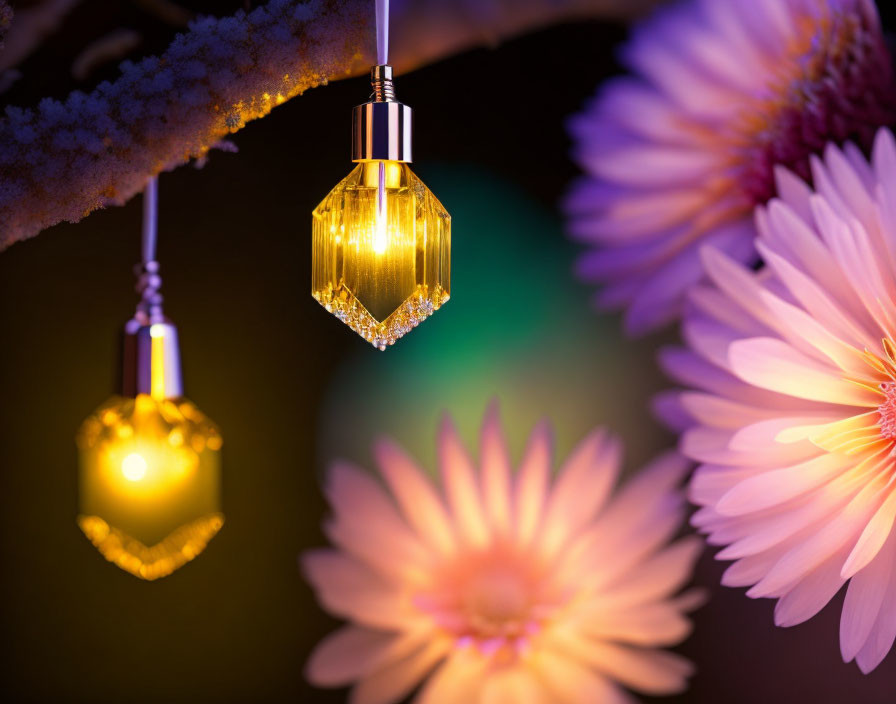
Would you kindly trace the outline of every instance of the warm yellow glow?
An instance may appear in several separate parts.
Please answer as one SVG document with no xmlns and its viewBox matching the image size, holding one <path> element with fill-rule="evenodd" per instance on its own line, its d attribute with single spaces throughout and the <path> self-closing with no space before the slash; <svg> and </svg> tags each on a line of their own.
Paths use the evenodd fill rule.
<svg viewBox="0 0 896 704">
<path fill-rule="evenodd" d="M 162 399 L 166 396 L 167 389 L 166 384 L 167 378 L 165 347 L 169 343 L 165 336 L 165 331 L 164 326 L 158 325 L 152 325 L 150 328 L 151 360 L 151 394 L 153 398 Z"/>
<path fill-rule="evenodd" d="M 383 349 L 408 332 L 448 300 L 450 288 L 450 217 L 435 197 L 405 163 L 386 161 L 361 162 L 313 211 L 313 256 L 312 293 L 319 302 L 378 348 Z"/>
<path fill-rule="evenodd" d="M 123 474 L 129 481 L 138 481 L 144 478 L 146 474 L 147 466 L 146 460 L 139 453 L 132 453 L 123 460 L 121 465 Z"/>
<path fill-rule="evenodd" d="M 133 399 L 113 398 L 84 422 L 78 436 L 81 460 L 79 524 L 91 540 L 109 560 L 140 577 L 152 579 L 169 573 L 201 551 L 223 522 L 220 512 L 220 470 L 218 453 L 222 444 L 218 430 L 192 403 L 181 399 L 157 399 L 147 394 Z"/>
<path fill-rule="evenodd" d="M 388 204 L 389 192 L 386 188 L 385 166 L 387 162 L 377 162 L 378 175 L 376 185 L 376 205 L 373 248 L 375 254 L 382 255 L 388 250 L 390 235 L 396 239 L 400 238 L 400 233 L 389 233 L 389 220 Z"/>
<path fill-rule="evenodd" d="M 84 533 L 105 558 L 135 576 L 148 580 L 153 580 L 168 575 L 197 556 L 223 526 L 224 518 L 222 514 L 212 514 L 198 519 L 177 529 L 158 544 L 151 547 L 146 546 L 96 516 L 79 516 L 78 523 Z"/>
<path fill-rule="evenodd" d="M 388 248 L 389 237 L 388 226 L 388 214 L 384 202 L 383 206 L 378 207 L 375 222 L 375 231 L 373 243 L 373 249 L 374 253 L 380 255 L 385 254 Z"/>
</svg>

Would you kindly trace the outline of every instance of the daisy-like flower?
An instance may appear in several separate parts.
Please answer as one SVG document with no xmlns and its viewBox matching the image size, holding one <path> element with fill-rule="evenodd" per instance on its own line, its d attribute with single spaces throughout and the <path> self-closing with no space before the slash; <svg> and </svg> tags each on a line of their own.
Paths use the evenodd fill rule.
<svg viewBox="0 0 896 704">
<path fill-rule="evenodd" d="M 669 544 L 684 522 L 684 500 L 678 488 L 688 464 L 675 453 L 660 458 L 613 496 L 620 460 L 619 443 L 601 429 L 584 439 L 557 474 L 552 477 L 550 432 L 544 424 L 535 429 L 518 471 L 513 472 L 495 409 L 484 420 L 478 468 L 466 451 L 449 419 L 444 422 L 439 437 L 440 484 L 434 484 L 411 458 L 390 441 L 382 441 L 374 448 L 382 481 L 350 464 L 336 463 L 328 474 L 327 493 L 335 514 L 326 531 L 336 547 L 309 552 L 301 562 L 325 609 L 352 622 L 320 643 L 307 665 L 308 678 L 319 686 L 353 685 L 352 704 L 384 704 L 400 701 L 420 684 L 416 704 L 562 704 L 625 703 L 633 700 L 623 687 L 654 695 L 682 691 L 693 668 L 683 657 L 657 648 L 681 642 L 691 629 L 686 613 L 701 599 L 696 591 L 674 596 L 690 576 L 702 541 L 694 535 Z"/>
<path fill-rule="evenodd" d="M 569 230 L 574 237 L 594 247 L 578 263 L 583 279 L 604 284 L 596 302 L 603 308 L 626 308 L 626 328 L 637 335 L 678 317 L 686 289 L 703 277 L 698 248 L 709 243 L 741 262 L 755 261 L 752 209 L 775 195 L 773 167 L 780 163 L 804 178 L 809 176 L 808 156 L 821 151 L 826 143 L 851 140 L 868 149 L 876 129 L 896 122 L 896 84 L 873 0 L 690 0 L 660 13 L 636 31 L 621 60 L 635 74 L 608 82 L 585 112 L 571 121 L 575 156 L 587 175 L 568 197 Z"/>
<path fill-rule="evenodd" d="M 702 507 L 692 519 L 712 544 L 725 546 L 716 557 L 735 561 L 724 574 L 723 584 L 749 587 L 748 596 L 776 598 L 775 621 L 779 626 L 792 626 L 811 618 L 849 581 L 841 617 L 840 642 L 844 662 L 855 660 L 864 673 L 873 670 L 888 653 L 896 636 L 896 248 L 896 142 L 888 129 L 878 132 L 870 164 L 852 143 L 841 149 L 831 145 L 811 163 L 814 191 L 789 171 L 778 169 L 778 198 L 757 210 L 758 249 L 767 266 L 758 274 L 712 248 L 703 252 L 710 282 L 693 289 L 683 331 L 690 348 L 667 350 L 662 357 L 668 373 L 696 390 L 663 397 L 657 407 L 672 422 L 691 427 L 682 437 L 683 452 L 701 463 L 690 484 L 691 500 Z"/>
</svg>

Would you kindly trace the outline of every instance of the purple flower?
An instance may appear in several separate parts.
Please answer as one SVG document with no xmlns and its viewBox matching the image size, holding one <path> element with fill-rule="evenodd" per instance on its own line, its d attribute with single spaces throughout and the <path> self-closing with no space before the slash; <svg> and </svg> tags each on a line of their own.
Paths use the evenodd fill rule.
<svg viewBox="0 0 896 704">
<path fill-rule="evenodd" d="M 780 164 L 808 179 L 810 154 L 820 153 L 826 143 L 851 140 L 867 150 L 878 127 L 896 122 L 896 83 L 872 0 L 691 0 L 660 13 L 636 31 L 622 58 L 635 75 L 612 80 L 571 124 L 576 157 L 587 175 L 570 193 L 566 205 L 571 235 L 593 247 L 578 263 L 582 278 L 603 285 L 596 302 L 602 308 L 626 308 L 626 330 L 637 335 L 668 323 L 679 316 L 685 291 L 704 276 L 698 249 L 708 243 L 742 263 L 756 261 L 752 209 L 775 195 L 774 166 Z"/>
<path fill-rule="evenodd" d="M 848 583 L 840 625 L 841 655 L 866 673 L 876 668 L 892 648 L 896 631 L 896 316 L 896 143 L 890 130 L 880 130 L 870 163 L 851 142 L 842 149 L 829 145 L 823 159 L 810 159 L 815 192 L 789 170 L 777 169 L 779 197 L 757 209 L 758 249 L 767 265 L 760 272 L 752 271 L 712 247 L 702 250 L 709 282 L 693 287 L 682 325 L 689 349 L 668 349 L 661 358 L 669 375 L 694 390 L 665 394 L 657 405 L 662 417 L 684 431 L 680 448 L 700 465 L 690 483 L 690 499 L 700 507 L 691 520 L 713 545 L 724 546 L 716 558 L 734 561 L 721 579 L 726 586 L 749 587 L 748 597 L 776 598 L 775 623 L 790 627 L 813 617 Z"/>
</svg>

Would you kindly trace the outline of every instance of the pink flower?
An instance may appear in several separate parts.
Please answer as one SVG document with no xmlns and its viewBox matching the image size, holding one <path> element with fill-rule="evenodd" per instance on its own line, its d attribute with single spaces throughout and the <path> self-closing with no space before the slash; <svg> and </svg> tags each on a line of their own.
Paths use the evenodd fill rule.
<svg viewBox="0 0 896 704">
<path fill-rule="evenodd" d="M 692 628 L 685 613 L 700 601 L 695 591 L 674 596 L 690 576 L 701 542 L 692 536 L 668 545 L 683 524 L 684 501 L 677 487 L 688 465 L 674 453 L 660 458 L 613 497 L 620 461 L 620 443 L 601 429 L 588 436 L 553 477 L 550 431 L 544 424 L 535 429 L 519 469 L 513 473 L 496 410 L 485 419 L 477 468 L 448 419 L 438 437 L 441 481 L 437 486 L 396 444 L 384 439 L 375 448 L 382 481 L 346 463 L 336 463 L 330 471 L 326 490 L 335 514 L 326 529 L 336 548 L 309 552 L 301 561 L 325 609 L 352 622 L 320 643 L 307 665 L 308 678 L 319 686 L 355 685 L 350 700 L 354 704 L 385 704 L 403 699 L 421 683 L 417 704 L 508 702 L 542 704 L 633 701 L 620 685 L 645 693 L 662 694 L 682 691 L 693 668 L 683 657 L 656 648 L 681 642 Z"/>
<path fill-rule="evenodd" d="M 896 85 L 873 0 L 693 0 L 665 10 L 635 32 L 621 59 L 636 75 L 609 81 L 589 107 L 571 122 L 576 157 L 588 176 L 571 193 L 567 202 L 571 234 L 594 248 L 581 259 L 579 269 L 583 279 L 604 284 L 596 302 L 604 308 L 625 308 L 628 332 L 639 334 L 667 323 L 679 316 L 686 289 L 703 277 L 698 248 L 709 243 L 742 263 L 755 261 L 752 209 L 775 195 L 773 168 L 778 163 L 807 178 L 809 155 L 820 152 L 829 140 L 840 144 L 849 139 L 869 148 L 876 128 L 896 122 Z"/>
<path fill-rule="evenodd" d="M 849 581 L 841 619 L 840 640 L 843 658 L 869 673 L 884 659 L 896 636 L 896 346 L 896 145 L 890 130 L 878 132 L 870 164 L 853 144 L 825 149 L 824 160 L 811 159 L 815 192 L 787 170 L 777 169 L 779 199 L 757 209 L 758 249 L 767 267 L 756 273 L 714 249 L 704 250 L 704 264 L 713 285 L 700 285 L 692 292 L 683 331 L 691 350 L 667 350 L 662 358 L 669 373 L 695 390 L 663 397 L 658 406 L 664 417 L 681 427 L 691 425 L 682 438 L 682 451 L 702 463 L 691 480 L 690 497 L 701 508 L 692 519 L 712 544 L 726 546 L 716 557 L 735 561 L 723 575 L 724 585 L 751 586 L 748 596 L 776 598 L 775 622 L 788 627 L 810 619 Z"/>
</svg>

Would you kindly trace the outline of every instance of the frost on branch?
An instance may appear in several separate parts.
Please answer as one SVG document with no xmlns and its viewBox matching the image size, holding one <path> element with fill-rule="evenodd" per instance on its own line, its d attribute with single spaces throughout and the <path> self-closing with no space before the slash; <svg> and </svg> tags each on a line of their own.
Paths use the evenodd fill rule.
<svg viewBox="0 0 896 704">
<path fill-rule="evenodd" d="M 369 3 L 359 0 L 316 0 L 302 5 L 292 0 L 274 0 L 254 10 L 220 19 L 204 18 L 192 23 L 188 32 L 178 36 L 162 55 L 122 64 L 121 76 L 113 83 L 105 82 L 88 94 L 76 90 L 63 102 L 44 98 L 35 110 L 9 107 L 0 123 L 0 250 L 61 221 L 75 222 L 104 205 L 122 203 L 141 190 L 149 176 L 202 156 L 228 133 L 235 132 L 248 121 L 266 115 L 274 106 L 312 87 L 350 73 L 359 59 L 358 48 L 366 44 Z"/>
</svg>

